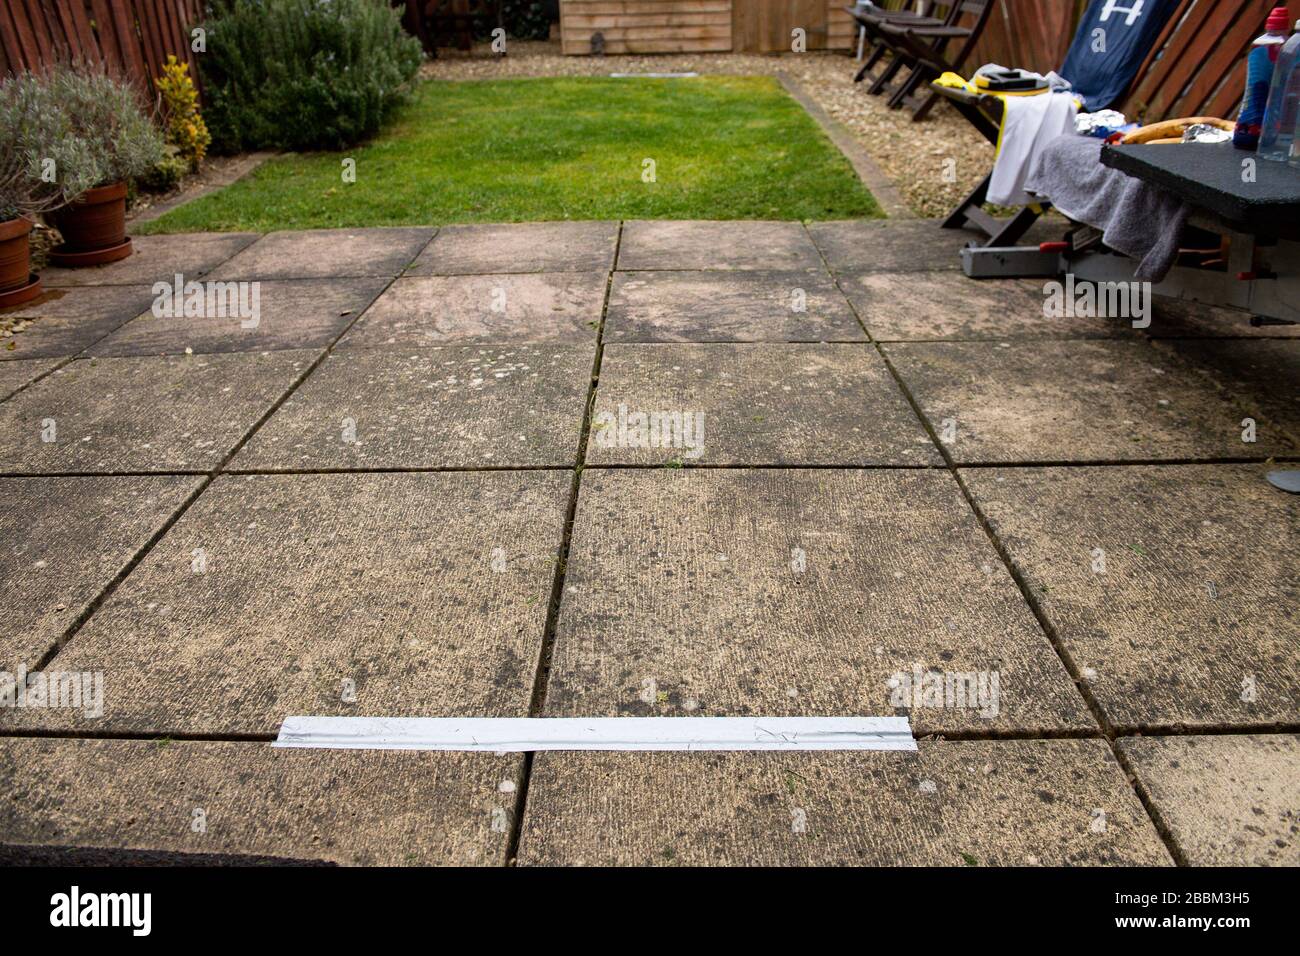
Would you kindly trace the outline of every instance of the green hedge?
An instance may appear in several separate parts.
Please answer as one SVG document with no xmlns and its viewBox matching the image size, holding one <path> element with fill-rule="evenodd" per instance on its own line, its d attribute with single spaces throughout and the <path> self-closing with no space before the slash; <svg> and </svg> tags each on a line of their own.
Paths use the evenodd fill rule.
<svg viewBox="0 0 1300 956">
<path fill-rule="evenodd" d="M 225 152 L 272 148 L 301 150 L 346 148 L 376 133 L 405 94 L 423 58 L 419 43 L 402 29 L 398 13 L 384 0 L 218 0 L 205 24 L 207 51 L 198 57 L 206 95 L 205 115 L 217 150 Z"/>
</svg>

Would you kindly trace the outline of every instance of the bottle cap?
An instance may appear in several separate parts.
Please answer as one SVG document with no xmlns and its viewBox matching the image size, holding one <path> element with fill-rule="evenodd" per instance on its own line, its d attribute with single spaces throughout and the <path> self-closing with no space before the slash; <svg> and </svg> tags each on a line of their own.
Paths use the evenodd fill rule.
<svg viewBox="0 0 1300 956">
<path fill-rule="evenodd" d="M 1279 6 L 1274 8 L 1268 18 L 1266 25 L 1266 30 L 1274 32 L 1286 31 L 1290 23 L 1290 16 L 1288 10 L 1285 6 Z"/>
</svg>

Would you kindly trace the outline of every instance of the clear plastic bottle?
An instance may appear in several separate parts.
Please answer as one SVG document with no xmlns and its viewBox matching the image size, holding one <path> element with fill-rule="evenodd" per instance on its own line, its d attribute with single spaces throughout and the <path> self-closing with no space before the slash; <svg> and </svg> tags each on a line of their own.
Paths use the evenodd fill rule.
<svg viewBox="0 0 1300 956">
<path fill-rule="evenodd" d="M 1296 31 L 1280 50 L 1275 65 L 1257 153 L 1260 158 L 1278 162 L 1288 162 L 1291 151 L 1300 110 L 1300 25 L 1300 21 L 1296 21 Z"/>
<path fill-rule="evenodd" d="M 1291 21 L 1286 7 L 1275 7 L 1268 17 L 1265 33 L 1254 40 L 1247 58 L 1247 73 L 1245 94 L 1232 141 L 1236 148 L 1254 152 L 1258 148 L 1264 114 L 1277 55 L 1286 41 L 1287 28 Z"/>
<path fill-rule="evenodd" d="M 1291 166 L 1300 169 L 1300 120 L 1298 120 L 1297 128 L 1294 133 L 1289 162 Z"/>
</svg>

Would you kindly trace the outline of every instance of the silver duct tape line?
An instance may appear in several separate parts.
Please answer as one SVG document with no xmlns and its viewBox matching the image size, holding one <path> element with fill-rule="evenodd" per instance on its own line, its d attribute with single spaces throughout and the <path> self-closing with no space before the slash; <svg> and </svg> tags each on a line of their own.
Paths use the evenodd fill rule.
<svg viewBox="0 0 1300 956">
<path fill-rule="evenodd" d="M 286 718 L 273 746 L 283 748 L 370 749 L 512 752 L 562 751 L 915 751 L 917 747 L 907 717 L 785 717 L 763 718 L 720 717 L 584 718 L 406 718 L 293 716 Z"/>
</svg>

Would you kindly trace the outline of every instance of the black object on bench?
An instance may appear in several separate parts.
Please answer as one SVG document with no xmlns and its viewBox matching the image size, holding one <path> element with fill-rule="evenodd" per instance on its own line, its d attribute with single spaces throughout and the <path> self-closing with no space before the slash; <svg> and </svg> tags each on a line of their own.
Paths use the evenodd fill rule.
<svg viewBox="0 0 1300 956">
<path fill-rule="evenodd" d="M 1105 165 L 1163 188 L 1191 205 L 1210 212 L 1238 231 L 1264 237 L 1300 239 L 1300 170 L 1287 164 L 1258 159 L 1255 154 L 1235 149 L 1229 144 L 1150 145 L 1108 146 L 1102 149 L 1101 161 Z"/>
</svg>

